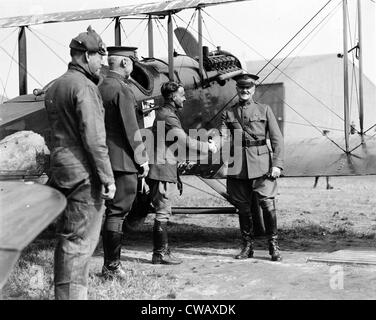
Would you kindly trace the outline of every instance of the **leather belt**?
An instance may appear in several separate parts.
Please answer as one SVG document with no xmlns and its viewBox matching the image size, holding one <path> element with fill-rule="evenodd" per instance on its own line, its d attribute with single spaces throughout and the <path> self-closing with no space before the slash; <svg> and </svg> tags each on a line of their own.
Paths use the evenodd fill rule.
<svg viewBox="0 0 376 320">
<path fill-rule="evenodd" d="M 242 145 L 242 147 L 246 147 L 259 146 L 266 145 L 266 139 L 261 139 L 263 140 L 243 140 Z"/>
</svg>

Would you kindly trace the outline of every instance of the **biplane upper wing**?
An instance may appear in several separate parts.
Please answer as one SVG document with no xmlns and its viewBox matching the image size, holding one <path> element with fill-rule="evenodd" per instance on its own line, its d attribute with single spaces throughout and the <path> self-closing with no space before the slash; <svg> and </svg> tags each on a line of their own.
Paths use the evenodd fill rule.
<svg viewBox="0 0 376 320">
<path fill-rule="evenodd" d="M 99 19 L 135 15 L 156 15 L 161 16 L 166 15 L 171 12 L 176 12 L 185 9 L 217 5 L 226 3 L 248 1 L 250 0 L 174 0 L 161 2 L 140 4 L 109 8 L 83 10 L 77 11 L 62 12 L 46 14 L 21 16 L 5 18 L 0 19 L 0 28 L 18 27 L 49 23 L 64 22 Z"/>
</svg>

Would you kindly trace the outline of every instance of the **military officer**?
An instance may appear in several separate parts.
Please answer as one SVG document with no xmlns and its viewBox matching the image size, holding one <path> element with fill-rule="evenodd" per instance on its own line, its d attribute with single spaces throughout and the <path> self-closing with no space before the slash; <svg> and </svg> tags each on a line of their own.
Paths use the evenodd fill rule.
<svg viewBox="0 0 376 320">
<path fill-rule="evenodd" d="M 276 179 L 280 176 L 283 165 L 284 148 L 283 143 L 283 138 L 274 115 L 270 107 L 253 100 L 255 89 L 255 81 L 259 77 L 246 73 L 236 77 L 236 88 L 239 101 L 234 105 L 222 113 L 221 131 L 222 139 L 231 141 L 232 152 L 236 148 L 240 149 L 241 161 L 234 161 L 235 167 L 228 171 L 227 180 L 227 191 L 238 210 L 241 235 L 243 244 L 240 253 L 234 257 L 238 259 L 244 259 L 253 257 L 253 243 L 254 237 L 251 213 L 251 193 L 256 192 L 263 213 L 266 233 L 268 238 L 269 252 L 272 262 L 281 260 L 277 239 L 277 223 L 275 197 L 277 193 L 277 183 Z M 266 142 L 269 135 L 273 153 L 269 149 Z"/>
<path fill-rule="evenodd" d="M 153 230 L 153 247 L 152 264 L 168 264 L 173 265 L 180 264 L 182 261 L 176 258 L 171 254 L 168 243 L 167 223 L 171 214 L 171 197 L 174 186 L 181 183 L 177 172 L 179 155 L 174 152 L 169 152 L 175 143 L 171 137 L 175 137 L 177 142 L 182 149 L 196 151 L 202 155 L 207 155 L 209 150 L 214 153 L 218 151 L 216 144 L 212 141 L 206 142 L 197 140 L 190 137 L 186 134 L 182 127 L 178 112 L 183 106 L 185 99 L 185 92 L 182 84 L 171 81 L 163 83 L 161 89 L 161 93 L 164 99 L 164 105 L 157 109 L 152 131 L 155 138 L 154 151 L 154 157 L 153 161 L 150 165 L 150 171 L 148 177 L 148 182 L 150 186 L 152 202 L 156 213 Z M 170 140 L 166 137 L 170 136 Z"/>
<path fill-rule="evenodd" d="M 112 169 L 114 173 L 116 188 L 115 198 L 106 202 L 106 208 L 102 234 L 104 254 L 104 263 L 101 274 L 106 278 L 111 279 L 115 277 L 121 279 L 126 278 L 126 273 L 122 267 L 120 261 L 123 221 L 130 211 L 136 196 L 138 175 L 145 178 L 149 170 L 147 153 L 141 137 L 135 111 L 137 105 L 135 97 L 127 82 L 133 68 L 133 60 L 136 48 L 130 47 L 115 46 L 107 48 L 109 69 L 108 75 L 99 86 L 103 101 L 105 112 L 106 141 L 108 146 Z"/>
<path fill-rule="evenodd" d="M 98 80 L 98 72 L 101 66 L 102 58 L 106 53 L 105 46 L 100 36 L 89 26 L 86 32 L 81 33 L 71 41 L 70 46 L 71 61 L 66 72 L 53 83 L 46 93 L 45 100 L 45 105 L 51 129 L 52 140 L 51 159 L 51 174 L 49 183 L 67 196 L 67 205 L 57 224 L 57 234 L 58 238 L 54 260 L 54 271 L 55 299 L 63 299 L 78 300 L 87 299 L 89 266 L 89 262 L 98 241 L 104 208 L 104 199 L 113 199 L 116 188 L 107 149 L 104 121 L 104 111 L 101 97 L 96 84 Z"/>
</svg>

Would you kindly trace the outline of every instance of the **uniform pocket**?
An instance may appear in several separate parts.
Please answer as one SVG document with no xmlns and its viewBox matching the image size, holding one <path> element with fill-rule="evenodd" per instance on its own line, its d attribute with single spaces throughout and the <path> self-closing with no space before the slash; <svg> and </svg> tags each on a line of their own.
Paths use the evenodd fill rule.
<svg viewBox="0 0 376 320">
<path fill-rule="evenodd" d="M 257 146 L 257 154 L 260 155 L 267 154 L 269 153 L 269 149 L 268 149 L 267 145 L 263 145 L 261 146 Z"/>
</svg>

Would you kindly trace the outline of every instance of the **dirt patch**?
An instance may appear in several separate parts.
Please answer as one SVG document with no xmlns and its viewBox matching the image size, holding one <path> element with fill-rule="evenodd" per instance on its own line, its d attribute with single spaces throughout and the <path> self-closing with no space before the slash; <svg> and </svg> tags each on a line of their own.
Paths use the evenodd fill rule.
<svg viewBox="0 0 376 320">
<path fill-rule="evenodd" d="M 138 260 L 141 268 L 156 268 L 167 272 L 176 278 L 176 299 L 376 299 L 376 267 L 371 265 L 353 265 L 307 262 L 307 258 L 342 249 L 367 248 L 376 252 L 375 241 L 376 219 L 375 204 L 376 179 L 372 177 L 339 177 L 330 179 L 334 189 L 327 190 L 325 179 L 321 178 L 316 189 L 312 189 L 314 178 L 281 179 L 278 200 L 279 235 L 283 258 L 282 262 L 271 262 L 267 250 L 266 241 L 261 238 L 256 240 L 255 258 L 241 261 L 232 258 L 238 251 L 239 241 L 238 220 L 236 214 L 222 215 L 173 215 L 170 225 L 170 237 L 175 255 L 185 261 L 180 266 L 155 266 L 150 264 L 152 244 L 151 240 L 152 216 L 147 218 L 146 223 L 138 232 L 128 235 L 123 254 L 123 260 Z M 197 189 L 189 189 L 185 197 L 180 198 L 176 195 L 175 202 L 179 205 L 209 205 L 202 190 L 208 190 L 205 185 L 194 178 L 186 178 L 191 185 L 195 185 Z M 225 201 L 215 198 L 213 205 L 228 205 Z M 164 299 L 169 298 L 162 294 L 159 298 Z"/>
<path fill-rule="evenodd" d="M 317 189 L 312 189 L 314 178 L 281 179 L 278 200 L 278 214 L 279 241 L 283 257 L 282 262 L 271 262 L 267 251 L 266 240 L 262 238 L 255 239 L 255 258 L 244 260 L 234 260 L 240 244 L 240 233 L 238 227 L 238 218 L 236 214 L 187 215 L 172 215 L 169 225 L 169 238 L 173 253 L 184 261 L 180 266 L 151 265 L 153 214 L 147 217 L 144 224 L 136 230 L 125 235 L 121 261 L 129 274 L 129 280 L 125 284 L 103 282 L 99 276 L 103 262 L 103 253 L 100 244 L 93 258 L 89 282 L 89 298 L 94 299 L 180 299 L 184 300 L 201 299 L 237 300 L 244 299 L 376 299 L 376 267 L 371 265 L 350 265 L 307 262 L 307 258 L 345 249 L 360 249 L 375 250 L 376 214 L 376 179 L 372 177 L 331 178 L 334 189 L 326 190 L 325 179 L 320 179 Z M 3 292 L 3 299 L 53 299 L 53 259 L 54 235 L 50 227 L 25 249 Z M 185 187 L 183 197 L 174 197 L 174 206 L 230 206 L 219 196 L 204 193 L 215 193 L 196 178 L 183 178 L 196 189 Z M 36 267 L 43 271 L 45 285 L 37 290 L 30 288 L 33 283 L 30 274 Z"/>
<path fill-rule="evenodd" d="M 128 250 L 124 250 L 122 256 L 123 263 L 138 261 L 138 269 L 161 271 L 175 279 L 173 295 L 170 291 L 161 294 L 157 299 L 180 299 L 184 300 L 207 299 L 231 300 L 236 299 L 369 299 L 375 299 L 376 271 L 376 266 L 359 266 L 335 265 L 307 262 L 307 258 L 319 254 L 318 252 L 307 252 L 283 251 L 283 262 L 270 262 L 266 250 L 255 250 L 255 258 L 241 261 L 232 258 L 238 250 L 230 248 L 217 248 L 202 246 L 198 248 L 188 247 L 175 247 L 174 254 L 185 262 L 178 266 L 155 266 L 150 263 L 151 254 L 150 247 L 130 246 Z M 94 268 L 100 268 L 103 258 L 98 256 L 94 260 Z M 225 242 L 221 245 L 226 247 Z"/>
</svg>

